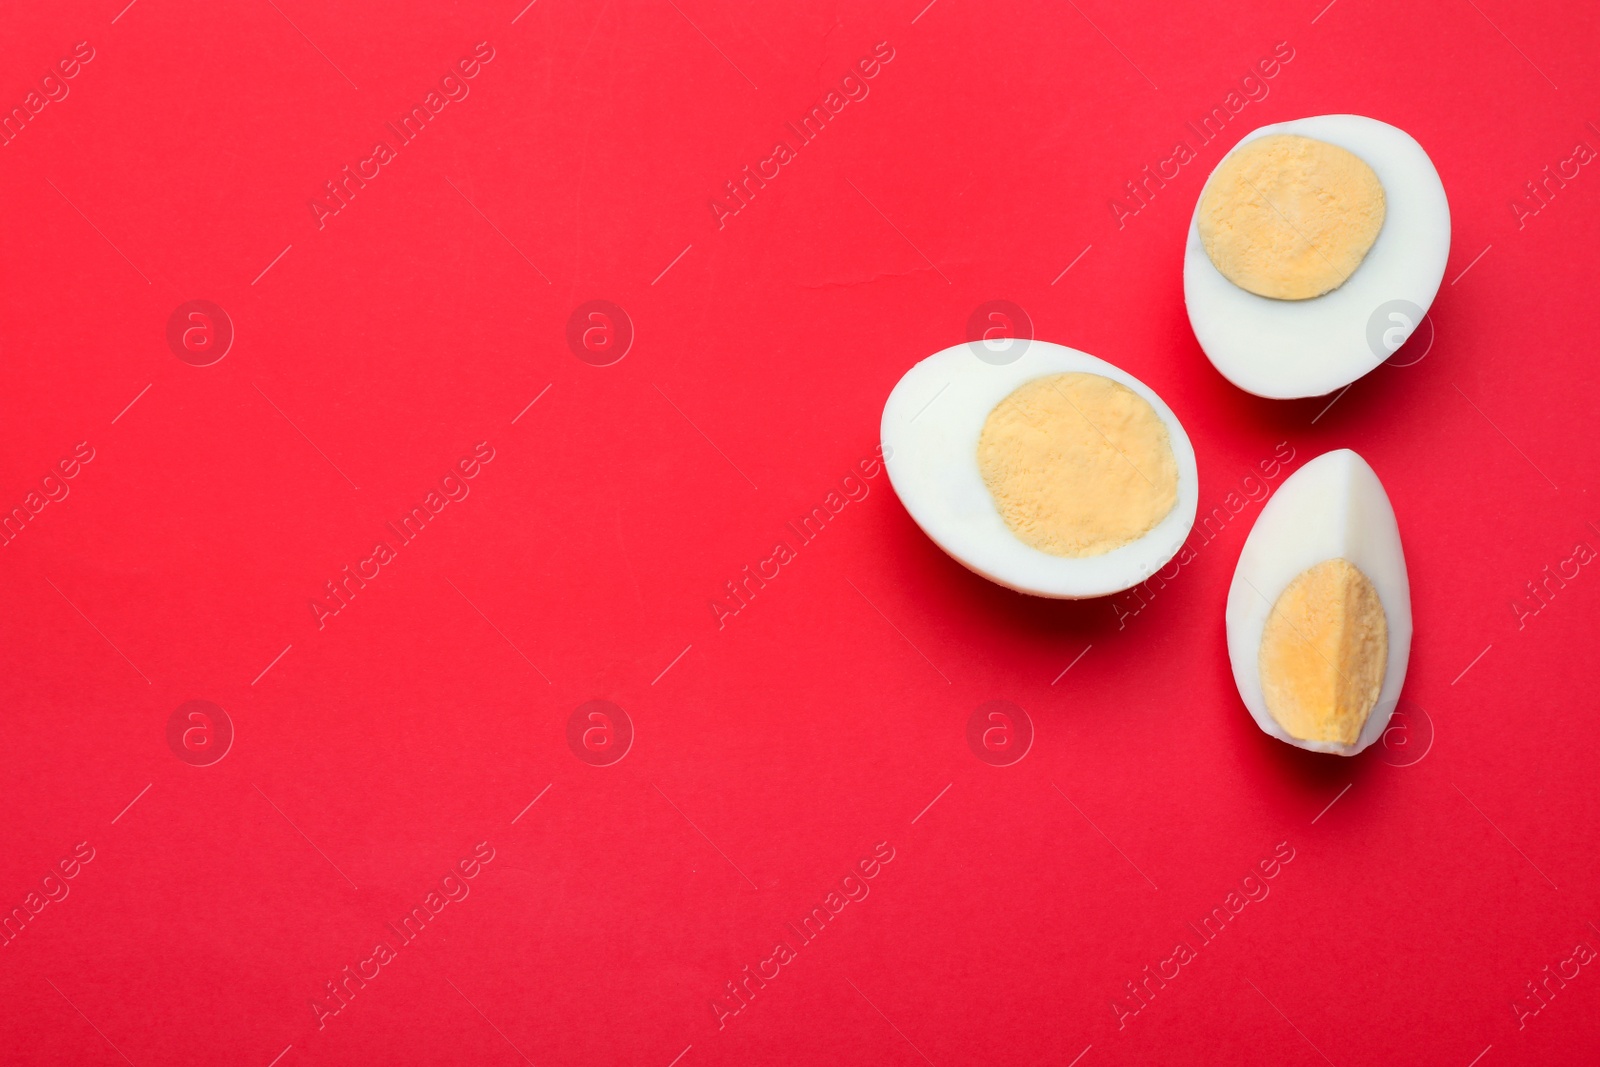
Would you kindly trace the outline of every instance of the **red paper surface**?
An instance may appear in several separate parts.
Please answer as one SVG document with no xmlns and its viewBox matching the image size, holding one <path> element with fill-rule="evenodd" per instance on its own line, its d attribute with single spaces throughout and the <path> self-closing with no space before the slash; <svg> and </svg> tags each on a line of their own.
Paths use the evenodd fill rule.
<svg viewBox="0 0 1600 1067">
<path fill-rule="evenodd" d="M 1592 5 L 1318 0 L 1256 7 L 1165 3 L 766 5 L 681 1 L 422 4 L 77 0 L 10 7 L 0 48 L 0 104 L 13 116 L 0 157 L 0 506 L 24 509 L 0 552 L 4 731 L 0 1057 L 6 1064 L 1081 1064 L 1546 1064 L 1592 1062 L 1600 1019 L 1594 765 L 1593 641 L 1600 577 L 1573 558 L 1594 552 L 1600 194 L 1596 15 Z M 1155 597 L 1060 604 L 1011 594 L 968 573 L 919 533 L 872 462 L 882 401 L 915 360 L 965 338 L 969 316 L 990 299 L 1022 307 L 1034 333 L 1121 364 L 1164 395 L 1195 441 L 1205 513 L 1286 453 L 1274 484 L 1324 449 L 1355 447 L 1384 478 L 1402 526 L 1417 622 L 1402 731 L 1351 760 L 1300 753 L 1259 733 L 1236 696 L 1223 643 L 1224 590 L 1260 503 L 1250 500 Z M 1279 404 L 1242 395 L 1210 368 L 1186 323 L 1180 278 L 1184 230 L 1205 175 L 1236 137 L 1262 123 L 1329 112 L 1365 113 L 1407 129 L 1432 155 L 1452 201 L 1455 240 L 1426 345 L 1415 343 L 1338 398 Z M 968 724 L 991 701 L 1010 701 L 1021 761 L 996 767 Z M 1111 203 L 1187 138 L 1197 158 L 1120 212 Z M 805 544 L 785 525 L 833 501 L 840 510 Z M 747 566 L 777 576 L 715 610 Z M 1186 125 L 1221 107 L 1228 125 L 1206 145 Z M 806 142 L 790 126 L 821 106 L 829 122 Z M 427 521 L 412 541 L 390 529 L 418 506 Z M 393 130 L 415 105 L 427 121 L 411 142 Z M 410 941 L 393 930 L 414 907 L 428 920 Z"/>
</svg>

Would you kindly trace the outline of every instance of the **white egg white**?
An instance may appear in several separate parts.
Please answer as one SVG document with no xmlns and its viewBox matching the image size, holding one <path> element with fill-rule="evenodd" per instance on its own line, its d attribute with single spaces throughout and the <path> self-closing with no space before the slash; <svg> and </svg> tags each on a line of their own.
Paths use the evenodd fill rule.
<svg viewBox="0 0 1600 1067">
<path fill-rule="evenodd" d="M 1386 491 L 1372 468 L 1354 451 L 1343 449 L 1319 455 L 1283 482 L 1264 507 L 1244 545 L 1229 592 L 1226 609 L 1227 642 L 1234 678 L 1243 701 L 1261 730 L 1292 745 L 1314 751 L 1354 756 L 1381 736 L 1397 704 L 1407 669 L 1413 629 L 1408 578 L 1397 522 Z M 1294 578 L 1314 565 L 1340 557 L 1357 567 L 1373 583 L 1386 615 L 1388 638 L 1387 662 L 1379 697 L 1354 745 L 1291 738 L 1267 709 L 1260 673 L 1259 654 L 1265 625 L 1275 603 Z"/>
<path fill-rule="evenodd" d="M 1193 446 L 1177 417 L 1153 390 L 1125 371 L 1080 351 L 1048 342 L 1011 340 L 1006 363 L 993 362 L 993 345 L 980 358 L 979 347 L 965 344 L 945 349 L 919 362 L 900 379 L 886 402 L 880 427 L 886 466 L 895 491 L 914 520 L 941 549 L 981 576 L 1018 592 L 1070 600 L 1120 592 L 1144 580 L 1168 562 L 1186 540 L 1197 511 L 1198 479 Z M 1036 378 L 1066 372 L 1085 372 L 1104 376 L 1134 391 L 1151 405 L 1166 428 L 1177 466 L 1178 490 L 1175 506 L 1153 530 L 1131 543 L 1097 556 L 1071 559 L 1046 553 L 1018 539 L 1004 522 L 978 467 L 978 444 L 985 421 L 996 406 L 1021 385 Z"/>
<path fill-rule="evenodd" d="M 1192 327 L 1203 350 L 1220 373 L 1239 388 L 1256 395 L 1277 399 L 1319 396 L 1348 385 L 1381 364 L 1420 323 L 1421 315 L 1391 305 L 1404 300 L 1426 314 L 1443 278 L 1451 234 L 1449 206 L 1440 178 L 1425 150 L 1404 131 L 1380 121 L 1358 115 L 1325 115 L 1265 126 L 1246 135 L 1228 154 L 1257 138 L 1273 134 L 1294 134 L 1341 146 L 1367 162 L 1385 189 L 1386 216 L 1378 237 L 1353 275 L 1339 288 L 1308 300 L 1277 300 L 1245 291 L 1221 275 L 1205 252 L 1198 229 L 1199 203 L 1191 220 L 1184 260 L 1184 295 Z M 1374 334 L 1374 315 L 1380 323 Z"/>
</svg>

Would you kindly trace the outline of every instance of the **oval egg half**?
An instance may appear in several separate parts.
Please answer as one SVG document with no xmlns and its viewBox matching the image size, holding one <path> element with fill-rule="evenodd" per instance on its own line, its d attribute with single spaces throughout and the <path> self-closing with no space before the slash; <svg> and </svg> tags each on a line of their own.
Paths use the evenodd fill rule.
<svg viewBox="0 0 1600 1067">
<path fill-rule="evenodd" d="M 1194 450 L 1178 418 L 1153 390 L 1124 370 L 1080 351 L 1047 342 L 1011 339 L 1000 358 L 980 344 L 953 346 L 920 361 L 901 378 L 886 401 L 880 429 L 891 485 L 916 523 L 941 549 L 978 574 L 1019 592 L 1054 598 L 1087 598 L 1119 592 L 1143 581 L 1173 558 L 1191 529 L 1197 509 L 1198 482 Z M 1116 536 L 1121 517 L 1158 499 L 1161 509 L 1145 511 L 1130 540 Z M 1097 493 L 1109 480 L 1117 483 L 1110 496 L 1076 496 L 1062 488 L 1083 486 L 1088 477 Z M 1049 437 L 1051 427 L 1079 421 L 1057 443 Z"/>
<path fill-rule="evenodd" d="M 1442 282 L 1451 236 L 1449 205 L 1438 174 L 1424 149 L 1404 131 L 1375 119 L 1354 115 L 1325 115 L 1265 126 L 1250 132 L 1219 162 L 1207 184 L 1208 189 L 1225 162 L 1246 145 L 1264 137 L 1287 134 L 1331 144 L 1354 154 L 1374 172 L 1382 187 L 1382 226 L 1359 264 L 1338 287 L 1308 299 L 1277 299 L 1251 292 L 1223 276 L 1207 253 L 1200 226 L 1204 190 L 1191 220 L 1184 259 L 1184 291 L 1190 322 L 1203 351 L 1221 374 L 1238 387 L 1258 396 L 1281 399 L 1319 396 L 1348 385 L 1386 360 L 1421 323 Z"/>
<path fill-rule="evenodd" d="M 1308 750 L 1353 756 L 1380 737 L 1399 699 L 1409 658 L 1412 620 L 1407 572 L 1395 515 L 1386 492 L 1372 468 L 1356 453 L 1344 448 L 1318 456 L 1284 481 L 1262 510 L 1242 549 L 1227 599 L 1226 628 L 1229 655 L 1239 694 L 1259 727 L 1276 738 Z"/>
</svg>

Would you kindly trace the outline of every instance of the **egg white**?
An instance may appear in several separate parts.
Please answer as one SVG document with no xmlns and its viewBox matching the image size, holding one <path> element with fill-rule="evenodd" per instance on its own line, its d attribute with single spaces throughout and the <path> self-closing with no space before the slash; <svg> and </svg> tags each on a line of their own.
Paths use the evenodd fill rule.
<svg viewBox="0 0 1600 1067">
<path fill-rule="evenodd" d="M 1016 340 L 1023 352 L 1012 362 L 996 365 L 965 344 L 948 348 L 919 362 L 901 378 L 886 401 L 880 429 L 891 484 L 913 519 L 938 546 L 974 572 L 1012 590 L 1045 597 L 1073 599 L 1107 595 L 1135 586 L 1167 563 L 1183 544 L 1194 522 L 1199 495 L 1194 449 L 1178 418 L 1154 391 L 1127 372 L 1080 351 L 1047 342 Z M 1003 519 L 978 468 L 978 446 L 984 423 L 995 407 L 1021 385 L 1036 378 L 1067 372 L 1098 374 L 1128 387 L 1150 404 L 1166 428 L 1178 471 L 1177 503 L 1157 526 L 1134 542 L 1097 556 L 1071 559 L 1046 553 L 1018 539 Z"/>
<path fill-rule="evenodd" d="M 1220 373 L 1239 388 L 1256 395 L 1277 399 L 1319 396 L 1348 385 L 1383 362 L 1394 349 L 1370 344 L 1368 322 L 1384 303 L 1405 299 L 1427 312 L 1443 278 L 1451 234 L 1449 206 L 1440 177 L 1424 149 L 1404 131 L 1380 121 L 1358 115 L 1325 115 L 1265 126 L 1246 135 L 1227 155 L 1257 138 L 1273 134 L 1294 134 L 1341 146 L 1364 160 L 1376 173 L 1384 189 L 1387 213 L 1378 237 L 1353 275 L 1339 288 L 1308 300 L 1277 300 L 1245 291 L 1222 275 L 1205 252 L 1198 228 L 1199 201 L 1190 224 L 1184 262 L 1185 299 L 1192 328 L 1203 350 Z M 1397 324 L 1405 337 L 1421 323 L 1385 317 L 1385 328 Z"/>
<path fill-rule="evenodd" d="M 1319 455 L 1285 480 L 1263 508 L 1242 549 L 1229 592 L 1225 614 L 1229 655 L 1239 694 L 1259 727 L 1270 735 L 1303 749 L 1346 755 L 1359 753 L 1381 736 L 1397 704 L 1408 664 L 1413 629 L 1408 577 L 1396 519 L 1386 491 L 1372 468 L 1354 451 L 1343 449 Z M 1354 745 L 1291 738 L 1267 709 L 1260 673 L 1259 654 L 1265 624 L 1277 600 L 1294 578 L 1317 563 L 1341 557 L 1360 569 L 1374 585 L 1386 616 L 1388 639 L 1386 668 L 1378 699 Z"/>
</svg>

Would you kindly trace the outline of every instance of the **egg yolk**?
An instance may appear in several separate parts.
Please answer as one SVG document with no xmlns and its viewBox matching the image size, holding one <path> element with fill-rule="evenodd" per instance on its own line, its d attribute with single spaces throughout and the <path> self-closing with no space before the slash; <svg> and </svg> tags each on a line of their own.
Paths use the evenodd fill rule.
<svg viewBox="0 0 1600 1067">
<path fill-rule="evenodd" d="M 1266 622 L 1259 651 L 1261 682 L 1268 711 L 1290 735 L 1303 741 L 1355 743 L 1380 693 L 1386 668 L 1388 640 L 1386 615 L 1374 585 L 1364 573 L 1348 561 L 1336 557 L 1301 572 L 1279 596 Z"/>
<path fill-rule="evenodd" d="M 1198 230 L 1207 255 L 1220 273 L 1236 285 L 1260 296 L 1288 300 L 1310 299 L 1339 287 L 1354 273 L 1376 240 L 1386 216 L 1385 192 L 1376 174 L 1365 161 L 1342 147 L 1298 135 L 1267 135 L 1242 146 L 1226 158 L 1209 180 L 1198 207 Z"/>
<path fill-rule="evenodd" d="M 980 472 L 1005 523 L 1022 542 L 1062 558 L 1103 555 L 1148 533 L 1171 511 L 1177 501 L 1178 471 L 1166 426 L 1148 401 L 1124 385 L 1097 374 L 1074 371 L 1035 379 L 1019 387 L 989 413 L 981 432 L 977 455 Z"/>
</svg>

